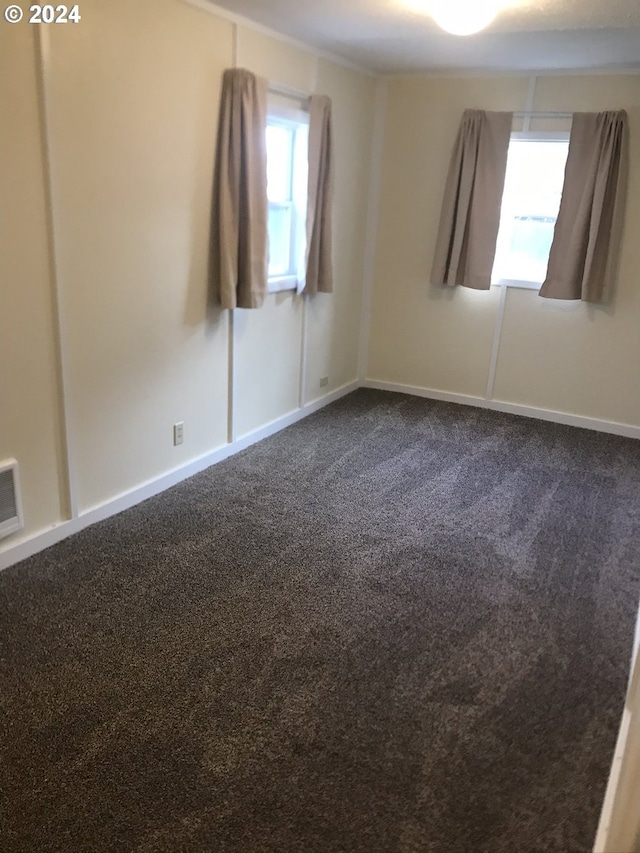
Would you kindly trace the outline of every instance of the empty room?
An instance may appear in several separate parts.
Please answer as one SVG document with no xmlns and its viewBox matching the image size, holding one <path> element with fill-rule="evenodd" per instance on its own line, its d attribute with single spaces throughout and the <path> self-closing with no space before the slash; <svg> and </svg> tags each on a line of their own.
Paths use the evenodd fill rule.
<svg viewBox="0 0 640 853">
<path fill-rule="evenodd" d="M 3 5 L 0 26 L 0 849 L 6 853 L 236 852 L 241 853 L 640 853 L 640 6 L 636 0 L 137 0 L 85 0 L 64 6 L 20 2 Z"/>
</svg>

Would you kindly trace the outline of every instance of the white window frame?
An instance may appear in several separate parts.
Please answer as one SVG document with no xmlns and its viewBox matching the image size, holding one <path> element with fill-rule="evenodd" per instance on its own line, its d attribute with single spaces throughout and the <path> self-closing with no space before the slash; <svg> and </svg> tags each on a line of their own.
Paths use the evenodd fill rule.
<svg viewBox="0 0 640 853">
<path fill-rule="evenodd" d="M 291 222 L 290 263 L 288 273 L 268 276 L 267 286 L 269 293 L 297 290 L 299 279 L 299 271 L 295 269 L 295 260 L 304 250 L 306 242 L 306 196 L 303 210 L 295 205 L 294 192 L 292 185 L 292 201 L 284 204 L 291 206 Z M 293 172 L 295 168 L 296 136 L 300 131 L 308 135 L 309 115 L 308 111 L 293 108 L 278 104 L 270 104 L 268 108 L 267 125 L 278 125 L 293 131 L 292 156 L 290 179 L 293 183 Z M 275 207 L 282 206 L 282 203 L 268 201 L 268 213 Z"/>
<path fill-rule="evenodd" d="M 512 142 L 545 142 L 553 144 L 564 143 L 568 143 L 570 138 L 570 130 L 563 131 L 513 131 L 510 136 L 510 146 Z M 539 290 L 543 283 L 542 281 L 531 281 L 522 279 L 502 278 L 497 278 L 491 282 L 492 286 Z M 498 245 L 495 250 L 498 251 Z"/>
</svg>

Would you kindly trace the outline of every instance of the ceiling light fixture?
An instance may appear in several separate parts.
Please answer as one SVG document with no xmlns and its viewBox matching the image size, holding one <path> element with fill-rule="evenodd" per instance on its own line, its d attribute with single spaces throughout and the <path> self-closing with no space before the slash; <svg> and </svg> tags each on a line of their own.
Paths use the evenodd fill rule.
<svg viewBox="0 0 640 853">
<path fill-rule="evenodd" d="M 493 21 L 501 7 L 504 3 L 499 0 L 431 0 L 428 7 L 431 15 L 440 27 L 451 34 L 464 36 L 478 32 L 484 29 Z"/>
</svg>

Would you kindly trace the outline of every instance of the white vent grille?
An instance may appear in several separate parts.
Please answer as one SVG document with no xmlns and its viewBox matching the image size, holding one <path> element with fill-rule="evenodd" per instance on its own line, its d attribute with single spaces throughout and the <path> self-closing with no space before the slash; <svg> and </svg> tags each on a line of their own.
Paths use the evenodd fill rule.
<svg viewBox="0 0 640 853">
<path fill-rule="evenodd" d="M 18 463 L 14 460 L 8 460 L 0 463 L 0 539 L 22 528 L 23 523 L 18 474 Z"/>
</svg>

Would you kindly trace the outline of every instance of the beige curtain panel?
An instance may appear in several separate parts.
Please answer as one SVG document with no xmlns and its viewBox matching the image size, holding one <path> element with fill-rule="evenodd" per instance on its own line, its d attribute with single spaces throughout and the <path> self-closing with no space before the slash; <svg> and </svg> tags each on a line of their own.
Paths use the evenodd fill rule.
<svg viewBox="0 0 640 853">
<path fill-rule="evenodd" d="M 268 221 L 266 146 L 267 82 L 245 69 L 228 69 L 223 73 L 213 190 L 210 275 L 213 296 L 225 308 L 259 308 L 267 294 Z"/>
<path fill-rule="evenodd" d="M 324 95 L 312 95 L 309 102 L 309 151 L 308 200 L 306 230 L 307 247 L 305 280 L 298 292 L 313 294 L 319 292 L 333 292 L 332 224 L 333 190 L 333 164 L 331 114 L 331 99 Z"/>
<path fill-rule="evenodd" d="M 624 157 L 626 152 L 627 116 L 623 110 L 598 113 L 574 113 L 561 203 L 551 248 L 546 279 L 540 291 L 542 297 L 561 299 L 579 299 L 590 302 L 603 302 L 609 296 L 615 269 L 622 222 Z"/>
<path fill-rule="evenodd" d="M 490 289 L 500 219 L 500 215 L 512 121 L 512 112 L 488 112 L 477 110 L 465 110 L 451 159 L 445 188 L 431 277 L 431 283 L 451 286 L 460 285 L 477 289 Z"/>
</svg>

